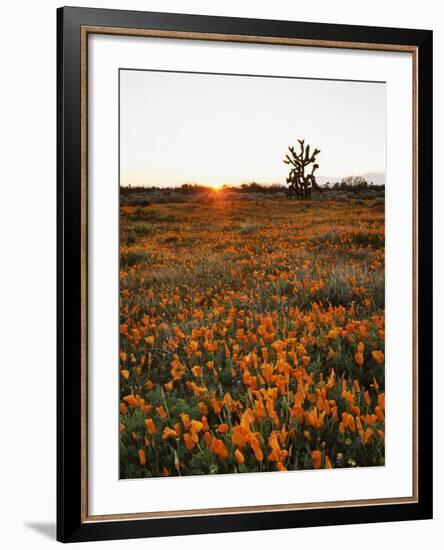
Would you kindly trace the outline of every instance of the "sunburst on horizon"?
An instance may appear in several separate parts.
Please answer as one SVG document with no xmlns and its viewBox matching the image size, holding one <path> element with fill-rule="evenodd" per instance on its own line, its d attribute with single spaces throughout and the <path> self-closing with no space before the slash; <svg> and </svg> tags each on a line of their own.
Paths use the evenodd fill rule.
<svg viewBox="0 0 444 550">
<path fill-rule="evenodd" d="M 217 183 L 208 184 L 210 185 L 208 186 L 214 191 L 218 191 L 222 190 L 223 186 L 223 184 Z"/>
</svg>

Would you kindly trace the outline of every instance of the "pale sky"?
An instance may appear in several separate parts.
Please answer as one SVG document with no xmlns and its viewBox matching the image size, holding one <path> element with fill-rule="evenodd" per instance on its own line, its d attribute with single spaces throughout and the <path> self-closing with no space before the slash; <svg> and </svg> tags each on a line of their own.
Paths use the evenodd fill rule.
<svg viewBox="0 0 444 550">
<path fill-rule="evenodd" d="M 338 177 L 385 171 L 385 83 L 372 83 L 300 79 L 120 70 L 120 137 L 121 185 L 174 186 L 189 183 L 212 185 L 234 185 L 254 181 L 262 183 L 284 183 L 289 170 L 283 161 L 288 145 L 296 145 L 299 137 L 322 151 L 317 158 L 319 176 Z"/>
</svg>

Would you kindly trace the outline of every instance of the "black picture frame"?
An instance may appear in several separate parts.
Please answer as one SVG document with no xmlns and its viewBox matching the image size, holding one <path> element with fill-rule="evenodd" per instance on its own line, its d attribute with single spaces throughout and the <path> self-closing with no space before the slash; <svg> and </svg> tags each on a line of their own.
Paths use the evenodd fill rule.
<svg viewBox="0 0 444 550">
<path fill-rule="evenodd" d="M 58 347 L 57 394 L 58 411 L 57 418 L 57 540 L 70 542 L 286 528 L 424 519 L 432 518 L 432 186 L 432 31 L 420 30 L 221 17 L 83 8 L 65 7 L 57 10 L 57 129 L 58 139 L 57 158 L 58 270 L 57 343 Z M 415 47 L 417 52 L 417 173 L 418 185 L 417 208 L 417 257 L 419 269 L 417 275 L 417 336 L 419 364 L 417 382 L 418 491 L 416 502 L 292 510 L 144 519 L 90 521 L 83 519 L 81 486 L 84 481 L 81 464 L 82 421 L 81 352 L 81 301 L 81 223 L 81 30 L 83 26 L 120 28 L 284 38 L 387 45 L 403 45 Z"/>
</svg>

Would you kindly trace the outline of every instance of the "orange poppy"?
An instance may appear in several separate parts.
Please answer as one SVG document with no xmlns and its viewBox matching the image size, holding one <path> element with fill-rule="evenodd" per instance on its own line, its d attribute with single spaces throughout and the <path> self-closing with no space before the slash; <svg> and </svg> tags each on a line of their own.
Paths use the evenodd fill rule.
<svg viewBox="0 0 444 550">
<path fill-rule="evenodd" d="M 131 394 L 132 395 L 125 396 L 123 399 L 125 402 L 133 408 L 135 408 L 138 406 L 138 402 L 136 398 Z"/>
<path fill-rule="evenodd" d="M 146 463 L 146 455 L 144 450 L 143 449 L 139 449 L 138 452 L 139 460 L 141 465 L 145 465 Z"/>
<path fill-rule="evenodd" d="M 156 407 L 156 410 L 159 415 L 163 421 L 164 420 L 167 418 L 167 414 L 163 407 L 164 406 L 158 406 L 160 407 Z"/>
<path fill-rule="evenodd" d="M 386 394 L 382 393 L 378 395 L 378 404 L 381 410 L 384 410 L 385 408 L 385 395 Z"/>
<path fill-rule="evenodd" d="M 238 464 L 240 465 L 244 463 L 244 456 L 240 450 L 238 449 L 236 449 L 234 453 L 235 458 Z"/>
<path fill-rule="evenodd" d="M 234 426 L 232 429 L 232 440 L 234 444 L 240 446 L 238 447 L 242 447 L 245 446 L 248 441 L 248 437 L 249 433 L 244 427 L 240 426 Z"/>
<path fill-rule="evenodd" d="M 211 451 L 218 456 L 223 459 L 226 459 L 228 456 L 228 452 L 224 443 L 221 439 L 213 438 L 210 447 Z"/>
<path fill-rule="evenodd" d="M 157 432 L 157 429 L 154 422 L 152 418 L 149 418 L 144 420 L 144 422 L 146 426 L 149 433 L 153 434 Z"/>
<path fill-rule="evenodd" d="M 260 462 L 263 461 L 263 453 L 260 446 L 259 441 L 254 437 L 252 437 L 250 441 L 250 445 L 255 455 L 256 460 Z"/>
<path fill-rule="evenodd" d="M 320 451 L 319 450 L 315 450 L 311 452 L 312 462 L 313 468 L 315 469 L 319 469 L 321 466 L 321 461 L 322 455 Z"/>
<path fill-rule="evenodd" d="M 175 430 L 168 427 L 166 427 L 163 432 L 162 437 L 162 438 L 166 440 L 166 439 L 173 438 L 177 437 L 178 434 L 177 433 Z"/>
<path fill-rule="evenodd" d="M 385 359 L 384 354 L 381 350 L 374 350 L 376 351 L 372 351 L 372 355 L 375 360 L 378 364 L 383 364 Z"/>
<path fill-rule="evenodd" d="M 190 418 L 188 414 L 182 413 L 179 415 L 183 423 L 185 429 L 188 429 L 190 425 Z"/>
<path fill-rule="evenodd" d="M 184 441 L 187 448 L 189 450 L 193 449 L 195 447 L 196 443 L 191 435 L 187 433 L 186 432 L 183 436 Z"/>
</svg>

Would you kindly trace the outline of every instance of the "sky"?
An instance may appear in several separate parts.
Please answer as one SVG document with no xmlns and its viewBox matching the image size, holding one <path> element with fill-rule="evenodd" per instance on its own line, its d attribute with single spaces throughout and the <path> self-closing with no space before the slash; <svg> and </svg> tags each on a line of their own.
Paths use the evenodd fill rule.
<svg viewBox="0 0 444 550">
<path fill-rule="evenodd" d="M 296 145 L 299 138 L 322 151 L 317 158 L 319 168 L 315 175 L 336 178 L 373 172 L 385 172 L 385 84 L 342 81 L 149 71 L 120 70 L 120 184 L 124 186 L 179 186 L 187 182 L 213 186 L 238 185 L 254 181 L 267 184 L 285 182 L 289 169 L 283 162 L 288 145 Z"/>
</svg>

